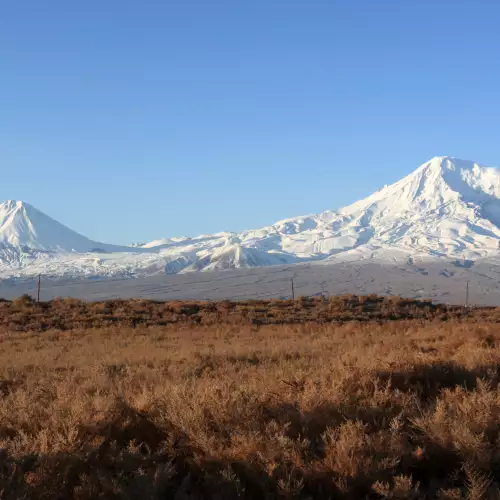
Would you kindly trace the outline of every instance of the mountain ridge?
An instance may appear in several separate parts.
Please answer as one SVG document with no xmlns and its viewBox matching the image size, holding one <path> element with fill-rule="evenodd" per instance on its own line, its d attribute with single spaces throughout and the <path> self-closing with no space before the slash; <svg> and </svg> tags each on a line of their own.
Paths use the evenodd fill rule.
<svg viewBox="0 0 500 500">
<path fill-rule="evenodd" d="M 340 209 L 326 211 L 319 214 L 283 219 L 263 228 L 236 233 L 226 232 L 195 237 L 162 238 L 138 247 L 122 247 L 94 242 L 51 219 L 26 203 L 9 201 L 0 204 L 0 245 L 11 246 L 10 251 L 0 249 L 0 277 L 14 273 L 30 272 L 40 267 L 55 274 L 112 275 L 119 273 L 134 275 L 145 273 L 180 273 L 316 261 L 330 261 L 338 255 L 390 255 L 398 250 L 400 255 L 419 254 L 442 258 L 479 259 L 500 251 L 500 170 L 477 163 L 448 156 L 439 156 L 431 159 L 400 180 L 376 191 L 367 197 Z M 22 253 L 23 247 L 28 247 L 29 259 Z M 23 257 L 16 260 L 16 251 L 20 251 Z"/>
</svg>

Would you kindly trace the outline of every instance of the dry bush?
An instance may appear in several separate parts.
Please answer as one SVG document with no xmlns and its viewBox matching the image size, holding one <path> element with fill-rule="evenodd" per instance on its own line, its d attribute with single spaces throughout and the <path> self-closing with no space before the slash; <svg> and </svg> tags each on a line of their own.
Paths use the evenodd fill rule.
<svg viewBox="0 0 500 500">
<path fill-rule="evenodd" d="M 500 332 L 493 322 L 403 320 L 386 322 L 310 323 L 263 325 L 223 321 L 213 324 L 184 321 L 146 326 L 140 323 L 124 327 L 129 318 L 150 316 L 161 322 L 166 315 L 229 315 L 231 311 L 282 310 L 297 306 L 299 301 L 247 303 L 156 303 L 136 301 L 89 304 L 64 300 L 56 304 L 31 304 L 30 315 L 41 314 L 39 321 L 51 322 L 47 309 L 62 311 L 78 325 L 92 326 L 18 332 L 5 330 L 0 340 L 0 499 L 34 498 L 131 498 L 214 499 L 257 498 L 352 499 L 497 498 L 500 478 Z M 349 298 L 325 301 L 325 308 L 343 303 L 344 311 L 384 304 L 386 300 Z M 93 327 L 95 316 L 112 315 L 121 318 L 121 326 Z M 297 314 L 316 309 L 320 300 L 303 298 Z M 408 302 L 406 307 L 429 312 L 428 306 Z"/>
<path fill-rule="evenodd" d="M 0 301 L 0 331 L 24 331 L 71 330 L 77 328 L 102 328 L 112 326 L 165 326 L 169 324 L 209 325 L 230 324 L 274 324 L 321 323 L 352 321 L 380 321 L 410 319 L 439 320 L 478 318 L 482 321 L 500 321 L 500 314 L 494 309 L 469 310 L 462 307 L 440 305 L 397 297 L 358 296 L 348 295 L 337 297 L 300 297 L 296 300 L 256 300 L 232 302 L 228 301 L 212 302 L 176 301 L 162 302 L 147 300 L 112 300 L 104 302 L 85 302 L 70 298 L 57 299 L 49 302 L 36 303 L 30 296 L 25 295 L 13 301 Z"/>
</svg>

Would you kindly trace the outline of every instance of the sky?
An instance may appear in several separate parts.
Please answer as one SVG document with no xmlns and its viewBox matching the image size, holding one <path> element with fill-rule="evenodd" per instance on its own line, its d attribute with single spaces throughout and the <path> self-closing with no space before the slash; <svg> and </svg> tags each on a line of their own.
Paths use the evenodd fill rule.
<svg viewBox="0 0 500 500">
<path fill-rule="evenodd" d="M 401 178 L 435 155 L 448 155 L 500 167 L 499 129 L 500 49 L 500 2 L 493 0 L 133 0 L 4 0 L 0 6 L 0 200 L 21 199 L 92 239 L 120 244 L 177 236 L 259 228 L 284 218 L 339 208 Z"/>
</svg>

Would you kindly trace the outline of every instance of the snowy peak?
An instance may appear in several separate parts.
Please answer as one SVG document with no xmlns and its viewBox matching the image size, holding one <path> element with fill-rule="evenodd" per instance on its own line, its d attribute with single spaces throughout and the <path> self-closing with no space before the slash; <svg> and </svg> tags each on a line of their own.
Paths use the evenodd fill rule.
<svg viewBox="0 0 500 500">
<path fill-rule="evenodd" d="M 455 192 L 463 199 L 472 198 L 472 201 L 483 201 L 489 197 L 500 198 L 500 170 L 493 168 L 484 166 L 474 162 L 459 159 L 451 157 L 435 157 L 423 165 L 408 177 L 414 176 L 419 178 L 421 189 L 421 198 L 429 198 L 433 193 L 430 187 L 433 185 L 439 188 L 441 196 Z"/>
<path fill-rule="evenodd" d="M 25 202 L 10 200 L 0 204 L 0 242 L 16 247 L 26 247 L 39 250 L 80 251 L 88 251 L 95 247 L 95 243 L 59 223 Z"/>
<path fill-rule="evenodd" d="M 448 156 L 434 157 L 402 179 L 377 191 L 366 198 L 340 209 L 327 211 L 320 214 L 285 219 L 263 228 L 236 233 L 221 233 L 191 237 L 159 239 L 139 247 L 117 247 L 92 241 L 53 220 L 30 205 L 19 201 L 8 201 L 0 204 L 0 276 L 19 268 L 29 274 L 30 270 L 67 274 L 114 275 L 122 273 L 133 275 L 161 272 L 172 273 L 266 266 L 311 261 L 342 261 L 368 255 L 418 255 L 473 260 L 491 255 L 500 255 L 500 170 Z"/>
<path fill-rule="evenodd" d="M 482 204 L 488 201 L 500 199 L 500 170 L 493 168 L 485 167 L 474 162 L 462 160 L 450 157 L 436 157 L 422 165 L 412 173 L 401 180 L 376 192 L 372 195 L 341 210 L 339 212 L 346 215 L 351 215 L 362 210 L 368 209 L 378 211 L 380 216 L 393 217 L 401 216 L 408 212 L 422 215 L 432 210 L 438 210 L 446 206 L 460 202 Z"/>
<path fill-rule="evenodd" d="M 497 250 L 500 237 L 500 171 L 472 162 L 449 157 L 435 157 L 398 182 L 379 191 L 365 199 L 338 211 L 342 215 L 348 218 L 351 226 L 355 220 L 359 231 L 363 228 L 371 233 L 369 243 L 402 246 L 420 251 L 435 253 L 442 255 L 453 255 L 470 250 L 478 256 L 492 250 Z"/>
<path fill-rule="evenodd" d="M 41 212 L 31 205 L 22 201 L 8 200 L 0 204 L 0 246 L 4 248 L 12 248 L 58 252 L 81 252 L 122 251 L 132 251 L 132 248 L 124 247 L 117 247 L 96 242 L 85 237 L 63 225 Z"/>
</svg>

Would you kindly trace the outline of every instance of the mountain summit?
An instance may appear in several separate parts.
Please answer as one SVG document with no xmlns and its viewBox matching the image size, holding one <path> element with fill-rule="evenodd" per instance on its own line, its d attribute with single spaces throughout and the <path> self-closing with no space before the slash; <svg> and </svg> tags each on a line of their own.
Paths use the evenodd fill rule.
<svg viewBox="0 0 500 500">
<path fill-rule="evenodd" d="M 104 244 L 90 240 L 56 221 L 29 204 L 22 201 L 8 200 L 0 204 L 0 244 L 4 247 L 24 248 L 32 250 L 39 250 L 57 252 L 80 252 L 105 251 L 132 251 L 132 248 Z"/>
<path fill-rule="evenodd" d="M 500 170 L 450 157 L 435 157 L 398 182 L 381 189 L 364 199 L 343 208 L 314 215 L 286 219 L 260 229 L 234 233 L 221 233 L 190 238 L 172 238 L 157 240 L 141 247 L 118 247 L 94 242 L 60 224 L 26 203 L 11 200 L 0 204 L 0 276 L 10 276 L 15 268 L 17 273 L 47 272 L 48 265 L 52 274 L 109 274 L 172 273 L 297 263 L 306 261 L 335 259 L 356 252 L 361 255 L 374 251 L 388 259 L 397 251 L 403 250 L 405 255 L 420 254 L 434 257 L 475 259 L 493 254 L 500 255 Z M 45 251 L 29 259 L 25 258 L 24 248 Z M 113 252 L 108 256 L 102 256 L 103 252 Z"/>
<path fill-rule="evenodd" d="M 303 260 L 321 259 L 368 244 L 377 247 L 395 247 L 418 253 L 422 252 L 441 256 L 480 257 L 498 249 L 500 238 L 500 171 L 471 162 L 448 157 L 435 157 L 398 182 L 381 189 L 364 199 L 341 209 L 310 216 L 287 219 L 256 231 L 247 231 L 231 237 L 234 243 L 271 252 L 278 252 Z"/>
<path fill-rule="evenodd" d="M 338 211 L 338 215 L 346 219 L 340 230 L 354 226 L 356 230 L 370 233 L 369 241 L 375 243 L 403 246 L 417 250 L 434 252 L 445 255 L 466 250 L 474 251 L 480 254 L 487 249 L 496 249 L 500 240 L 500 170 L 483 166 L 474 162 L 461 160 L 449 157 L 435 157 L 398 182 L 377 192 L 365 199 Z"/>
<path fill-rule="evenodd" d="M 59 223 L 25 202 L 9 200 L 0 204 L 0 242 L 17 247 L 27 247 L 31 249 L 85 252 L 94 248 L 97 244 Z"/>
</svg>

